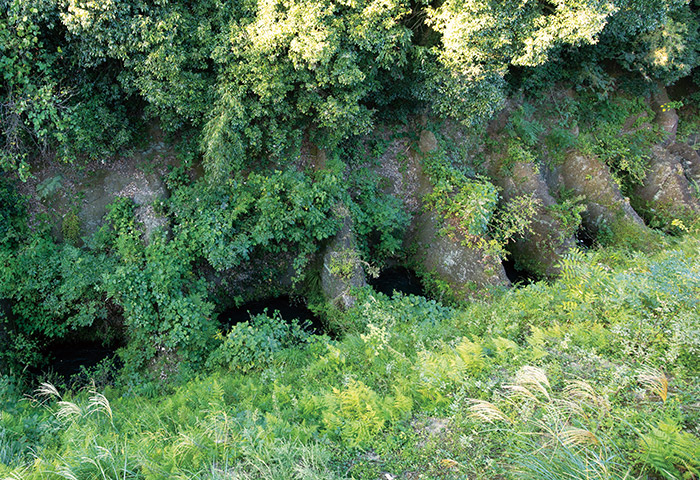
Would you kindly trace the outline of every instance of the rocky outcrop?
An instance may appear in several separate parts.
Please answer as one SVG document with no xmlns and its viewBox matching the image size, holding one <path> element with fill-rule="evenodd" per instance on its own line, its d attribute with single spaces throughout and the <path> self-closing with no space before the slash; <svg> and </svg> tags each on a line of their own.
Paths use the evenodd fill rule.
<svg viewBox="0 0 700 480">
<path fill-rule="evenodd" d="M 519 268 L 541 276 L 556 276 L 559 272 L 558 265 L 563 256 L 575 245 L 575 225 L 566 226 L 556 207 L 558 202 L 553 198 L 540 166 L 533 161 L 512 161 L 498 146 L 508 145 L 506 129 L 512 113 L 519 105 L 517 101 L 509 100 L 502 111 L 487 126 L 487 135 L 495 146 L 487 156 L 486 166 L 491 180 L 501 189 L 500 193 L 502 201 L 506 203 L 514 201 L 521 197 L 532 197 L 536 210 L 531 219 L 528 231 L 522 236 L 515 238 L 508 248 Z M 563 90 L 557 94 L 562 97 L 572 97 L 573 91 Z"/>
<path fill-rule="evenodd" d="M 160 176 L 153 174 L 147 175 L 139 171 L 131 171 L 126 174 L 122 171 L 103 170 L 95 172 L 91 177 L 76 183 L 76 190 L 82 194 L 84 202 L 78 213 L 85 234 L 90 235 L 98 230 L 103 223 L 103 218 L 107 210 L 107 206 L 117 197 L 127 197 L 132 199 L 136 205 L 135 214 L 136 220 L 143 225 L 144 235 L 148 241 L 156 230 L 166 228 L 168 223 L 166 218 L 157 214 L 153 204 L 159 200 L 166 198 L 167 192 L 164 184 Z"/>
<path fill-rule="evenodd" d="M 349 212 L 342 206 L 339 211 L 343 218 L 343 225 L 340 231 L 330 242 L 324 253 L 321 272 L 321 287 L 324 297 L 334 306 L 344 310 L 353 307 L 356 300 L 351 292 L 353 288 L 358 288 L 366 285 L 366 279 L 357 247 L 355 236 L 352 229 L 352 222 Z"/>
<path fill-rule="evenodd" d="M 460 298 L 470 298 L 487 286 L 510 284 L 503 267 L 500 258 L 487 255 L 482 249 L 464 244 L 459 238 L 455 238 L 440 233 L 443 221 L 435 212 L 427 212 L 419 215 L 414 219 L 409 237 L 409 243 L 415 250 L 415 260 L 420 264 L 420 269 L 432 276 L 433 279 L 446 284 L 454 295 Z"/>
<path fill-rule="evenodd" d="M 641 203 L 640 208 L 651 213 L 659 214 L 667 220 L 671 217 L 700 213 L 700 204 L 697 197 L 692 192 L 683 164 L 683 157 L 673 152 L 686 153 L 690 159 L 689 172 L 697 173 L 698 165 L 693 155 L 677 144 L 673 144 L 673 148 L 667 148 L 661 145 L 653 146 L 650 157 L 650 168 L 642 185 L 635 190 L 636 201 Z"/>
<path fill-rule="evenodd" d="M 651 99 L 651 106 L 655 113 L 654 121 L 664 134 L 663 140 L 649 151 L 649 164 L 646 176 L 641 185 L 634 189 L 633 201 L 634 207 L 656 226 L 667 228 L 675 218 L 692 220 L 700 211 L 700 201 L 696 192 L 700 179 L 700 155 L 691 145 L 675 142 L 679 118 L 664 87 L 660 84 Z"/>
<path fill-rule="evenodd" d="M 657 90 L 652 96 L 651 102 L 651 106 L 655 113 L 655 121 L 666 135 L 663 145 L 668 145 L 675 141 L 678 125 L 679 118 L 675 109 L 670 108 L 670 99 L 666 90 L 662 85 L 658 85 Z"/>
<path fill-rule="evenodd" d="M 381 159 L 377 172 L 388 180 L 385 191 L 402 199 L 404 206 L 413 216 L 404 244 L 406 251 L 413 253 L 410 261 L 416 264 L 416 269 L 429 276 L 438 283 L 445 285 L 459 298 L 471 297 L 486 286 L 511 284 L 507 278 L 500 259 L 487 255 L 483 249 L 473 246 L 457 236 L 450 236 L 440 233 L 445 220 L 432 211 L 423 211 L 423 197 L 432 191 L 432 185 L 421 164 L 421 158 L 437 148 L 437 141 L 434 134 L 427 130 L 422 130 L 417 151 L 411 147 L 407 140 L 397 141 L 392 144 Z"/>
<path fill-rule="evenodd" d="M 628 199 L 623 197 L 607 166 L 596 157 L 587 156 L 577 151 L 571 151 L 567 155 L 562 165 L 558 167 L 555 173 L 556 181 L 565 188 L 572 191 L 577 195 L 584 195 L 586 210 L 582 215 L 584 229 L 593 234 L 597 234 L 604 225 L 616 232 L 620 227 L 626 231 L 630 228 L 634 230 L 645 229 L 644 222 L 630 204 Z"/>
<path fill-rule="evenodd" d="M 524 269 L 539 275 L 553 276 L 559 273 L 558 265 L 562 257 L 575 243 L 574 232 L 567 228 L 556 214 L 554 208 L 557 203 L 550 193 L 544 178 L 538 166 L 530 162 L 518 162 L 505 169 L 501 160 L 493 160 L 491 164 L 490 173 L 491 178 L 501 189 L 502 198 L 507 202 L 522 196 L 532 195 L 537 203 L 536 212 L 532 219 L 528 233 L 524 236 L 515 240 L 510 248 L 516 262 Z"/>
<path fill-rule="evenodd" d="M 683 169 L 686 178 L 695 184 L 700 185 L 700 152 L 695 148 L 700 148 L 700 143 L 694 147 L 689 143 L 673 143 L 668 147 L 668 151 L 677 157 Z"/>
<path fill-rule="evenodd" d="M 164 181 L 168 166 L 178 164 L 173 149 L 161 141 L 154 141 L 144 150 L 108 161 L 95 160 L 78 168 L 73 165 L 49 163 L 33 171 L 34 177 L 21 186 L 21 192 L 30 196 L 29 212 L 32 219 L 46 214 L 55 224 L 54 233 L 58 240 L 72 240 L 63 237 L 66 232 L 66 221 L 70 222 L 72 234 L 76 237 L 73 241 L 92 236 L 103 225 L 108 206 L 118 197 L 132 198 L 137 207 L 135 211 L 136 218 L 143 227 L 144 238 L 147 242 L 157 229 L 168 229 L 168 219 L 158 212 L 156 206 L 158 201 L 167 197 L 168 193 Z"/>
</svg>

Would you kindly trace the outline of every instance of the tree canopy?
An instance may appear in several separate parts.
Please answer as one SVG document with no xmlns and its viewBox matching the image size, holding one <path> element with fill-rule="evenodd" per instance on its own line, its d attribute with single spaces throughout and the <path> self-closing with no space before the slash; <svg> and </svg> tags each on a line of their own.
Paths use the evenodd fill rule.
<svg viewBox="0 0 700 480">
<path fill-rule="evenodd" d="M 393 0 L 323 0 L 160 1 L 6 0 L 0 1 L 0 62 L 3 74 L 0 86 L 0 116 L 2 123 L 0 166 L 27 178 L 30 159 L 40 154 L 71 161 L 80 156 L 106 156 L 129 144 L 140 121 L 154 117 L 167 128 L 194 127 L 199 133 L 208 171 L 218 178 L 260 159 L 282 161 L 308 137 L 319 145 L 333 146 L 342 139 L 368 131 L 378 110 L 387 111 L 400 103 L 418 111 L 448 115 L 470 125 L 484 124 L 500 108 L 508 89 L 508 73 L 518 68 L 530 72 L 560 63 L 564 55 L 574 52 L 593 63 L 611 59 L 648 80 L 670 83 L 687 74 L 698 64 L 698 25 L 689 0 L 549 0 L 503 1 L 447 0 L 440 2 Z"/>
</svg>

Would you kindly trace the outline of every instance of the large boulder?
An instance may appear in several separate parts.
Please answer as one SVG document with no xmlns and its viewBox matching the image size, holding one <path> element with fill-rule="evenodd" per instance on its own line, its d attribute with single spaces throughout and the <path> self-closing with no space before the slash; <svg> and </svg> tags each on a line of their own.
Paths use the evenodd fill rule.
<svg viewBox="0 0 700 480">
<path fill-rule="evenodd" d="M 464 243 L 464 239 L 454 236 L 445 235 L 440 232 L 444 219 L 440 218 L 435 212 L 425 212 L 414 218 L 408 240 L 410 245 L 415 251 L 415 260 L 419 265 L 421 270 L 429 275 L 433 280 L 446 285 L 452 294 L 459 299 L 471 298 L 488 286 L 503 285 L 510 285 L 500 258 L 488 255 L 483 249 Z"/>
<path fill-rule="evenodd" d="M 507 202 L 522 196 L 533 196 L 536 201 L 536 212 L 531 221 L 529 232 L 514 241 L 510 248 L 516 262 L 524 269 L 540 275 L 554 276 L 559 273 L 558 265 L 563 256 L 575 245 L 574 231 L 566 226 L 555 212 L 557 203 L 551 194 L 539 167 L 531 162 L 517 162 L 504 169 L 502 157 L 491 161 L 490 177 L 502 190 L 502 198 Z"/>
<path fill-rule="evenodd" d="M 521 104 L 517 101 L 509 100 L 501 111 L 488 125 L 487 132 L 491 144 L 496 145 L 486 156 L 486 165 L 490 179 L 501 189 L 502 200 L 507 203 L 515 201 L 520 197 L 533 197 L 535 208 L 535 212 L 531 219 L 528 231 L 523 235 L 516 238 L 508 247 L 518 267 L 541 276 L 556 276 L 559 272 L 558 266 L 562 258 L 576 243 L 575 236 L 576 224 L 565 224 L 564 218 L 557 206 L 557 202 L 551 193 L 540 165 L 533 160 L 519 160 L 514 162 L 499 146 L 508 145 L 506 130 L 513 111 Z M 556 92 L 557 97 L 564 99 L 573 97 L 573 90 L 562 89 Z"/>
<path fill-rule="evenodd" d="M 635 190 L 636 201 L 640 203 L 640 207 L 651 216 L 658 217 L 657 221 L 668 221 L 673 217 L 684 217 L 700 213 L 700 203 L 693 193 L 685 171 L 683 167 L 683 158 L 673 151 L 679 152 L 680 148 L 670 149 L 661 145 L 657 145 L 652 148 L 650 158 L 650 168 L 642 185 Z M 689 155 L 693 164 L 690 168 L 697 169 L 697 163 L 693 162 L 694 158 Z"/>
<path fill-rule="evenodd" d="M 613 234 L 634 231 L 646 230 L 644 222 L 631 205 L 628 198 L 623 197 L 618 186 L 614 180 L 608 167 L 596 157 L 585 155 L 577 151 L 572 151 L 567 154 L 564 162 L 556 170 L 556 177 L 560 185 L 578 195 L 584 195 L 586 210 L 582 215 L 583 225 L 586 230 L 593 234 L 599 233 L 602 228 L 609 229 Z"/>
<path fill-rule="evenodd" d="M 700 152 L 696 148 L 700 148 L 700 144 L 693 146 L 689 143 L 673 143 L 668 147 L 668 151 L 677 157 L 684 171 L 685 176 L 692 182 L 693 182 L 700 187 Z"/>
</svg>

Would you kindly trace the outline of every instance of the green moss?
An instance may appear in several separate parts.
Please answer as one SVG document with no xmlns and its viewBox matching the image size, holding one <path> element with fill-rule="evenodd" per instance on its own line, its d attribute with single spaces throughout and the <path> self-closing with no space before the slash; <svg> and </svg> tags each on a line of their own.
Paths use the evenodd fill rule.
<svg viewBox="0 0 700 480">
<path fill-rule="evenodd" d="M 659 250 L 664 244 L 662 235 L 658 232 L 640 225 L 634 222 L 627 220 L 622 213 L 610 224 L 604 223 L 599 226 L 598 233 L 595 240 L 601 245 L 605 247 L 616 247 L 631 250 L 647 252 L 653 252 Z"/>
<path fill-rule="evenodd" d="M 80 220 L 75 210 L 71 210 L 63 217 L 62 226 L 61 228 L 64 241 L 73 245 L 77 245 L 80 240 L 81 227 Z"/>
<path fill-rule="evenodd" d="M 652 205 L 648 202 L 643 202 L 638 200 L 633 203 L 633 206 L 645 219 L 650 227 L 656 229 L 675 235 L 686 233 L 695 229 L 698 224 L 699 220 L 697 213 L 685 206 L 665 203 L 666 204 L 655 203 Z"/>
<path fill-rule="evenodd" d="M 344 249 L 342 251 L 332 252 L 329 267 L 331 274 L 346 279 L 351 278 L 356 269 L 360 264 L 360 260 L 357 252 L 353 249 Z"/>
</svg>

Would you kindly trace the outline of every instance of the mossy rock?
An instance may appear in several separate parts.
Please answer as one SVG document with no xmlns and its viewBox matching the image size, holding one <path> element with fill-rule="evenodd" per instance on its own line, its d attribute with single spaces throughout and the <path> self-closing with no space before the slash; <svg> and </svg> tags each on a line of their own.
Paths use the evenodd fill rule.
<svg viewBox="0 0 700 480">
<path fill-rule="evenodd" d="M 502 197 L 506 202 L 522 195 L 533 195 L 538 204 L 535 214 L 532 219 L 528 233 L 524 236 L 515 240 L 509 248 L 516 262 L 521 268 L 540 276 L 556 276 L 559 272 L 558 265 L 562 258 L 575 244 L 574 233 L 578 225 L 572 228 L 564 222 L 556 209 L 557 203 L 550 193 L 547 185 L 538 166 L 531 162 L 517 162 L 509 166 L 507 175 L 500 166 L 502 162 L 497 160 L 492 162 L 491 169 L 491 177 L 502 190 Z"/>
<path fill-rule="evenodd" d="M 421 274 L 430 276 L 436 284 L 442 285 L 453 293 L 456 299 L 462 300 L 472 297 L 485 287 L 510 284 L 501 263 L 501 259 L 487 255 L 483 250 L 472 245 L 463 238 L 458 238 L 441 233 L 442 227 L 446 219 L 440 218 L 436 212 L 424 211 L 423 198 L 432 192 L 433 186 L 422 165 L 422 157 L 439 147 L 437 139 L 431 131 L 424 129 L 420 133 L 416 151 L 407 141 L 397 141 L 395 145 L 390 146 L 381 159 L 377 172 L 389 180 L 387 192 L 401 198 L 408 212 L 412 213 L 413 217 L 404 240 L 404 251 L 410 252 L 410 257 L 405 260 L 414 266 Z"/>
<path fill-rule="evenodd" d="M 354 233 L 352 229 L 352 223 L 349 213 L 345 207 L 341 206 L 339 210 L 344 219 L 342 229 L 329 243 L 323 256 L 321 271 L 321 290 L 327 301 L 337 308 L 344 310 L 352 307 L 355 303 L 355 299 L 351 293 L 352 289 L 366 286 L 366 277 L 361 263 Z"/>
<path fill-rule="evenodd" d="M 605 228 L 607 233 L 612 226 L 618 226 L 622 224 L 629 224 L 629 228 L 622 228 L 622 230 L 632 229 L 636 231 L 644 231 L 647 227 L 642 219 L 632 207 L 628 198 L 623 197 L 608 167 L 598 158 L 575 151 L 571 151 L 566 157 L 565 161 L 558 169 L 558 180 L 563 188 L 585 197 L 584 202 L 587 210 L 582 214 L 583 226 L 588 232 L 595 235 L 601 232 L 601 228 Z"/>
<path fill-rule="evenodd" d="M 642 185 L 635 189 L 635 205 L 644 215 L 649 222 L 667 229 L 673 220 L 681 218 L 685 219 L 700 214 L 700 202 L 694 193 L 682 163 L 682 158 L 671 149 L 658 145 L 653 147 L 651 154 L 651 167 Z"/>
</svg>

